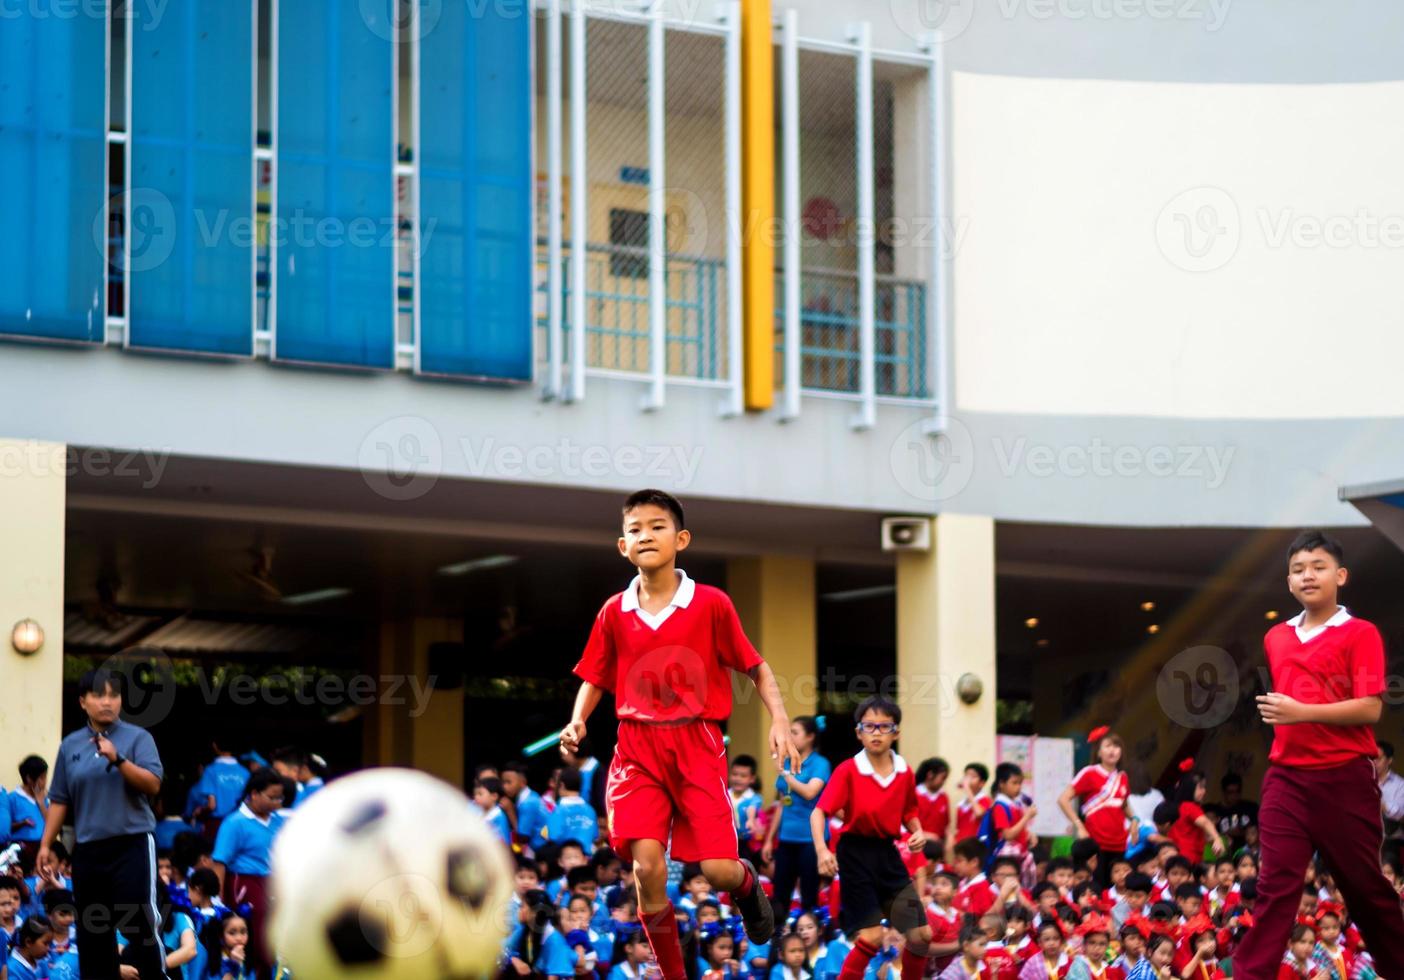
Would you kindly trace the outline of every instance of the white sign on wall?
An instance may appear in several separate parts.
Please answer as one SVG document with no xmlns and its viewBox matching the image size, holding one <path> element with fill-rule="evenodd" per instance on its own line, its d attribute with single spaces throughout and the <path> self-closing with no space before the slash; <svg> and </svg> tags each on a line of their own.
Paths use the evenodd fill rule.
<svg viewBox="0 0 1404 980">
<path fill-rule="evenodd" d="M 1019 765 L 1025 775 L 1022 793 L 1033 800 L 1038 811 L 1030 827 L 1040 837 L 1066 836 L 1073 833 L 1073 829 L 1057 805 L 1058 798 L 1074 776 L 1074 747 L 1072 739 L 1023 736 L 997 736 L 997 763 L 1009 762 Z"/>
</svg>

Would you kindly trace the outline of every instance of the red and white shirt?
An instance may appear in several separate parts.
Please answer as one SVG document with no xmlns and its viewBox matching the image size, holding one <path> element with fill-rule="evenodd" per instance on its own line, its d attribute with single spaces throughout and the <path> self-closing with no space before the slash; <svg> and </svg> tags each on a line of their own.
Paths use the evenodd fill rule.
<svg viewBox="0 0 1404 980">
<path fill-rule="evenodd" d="M 926 907 L 926 915 L 931 934 L 930 945 L 947 944 L 957 942 L 964 916 L 954 905 L 944 909 L 934 903 L 929 903 Z M 938 973 L 961 955 L 959 951 L 951 954 L 934 958 Z"/>
<path fill-rule="evenodd" d="M 1350 615 L 1343 605 L 1324 625 L 1306 631 L 1301 626 L 1305 612 L 1270 629 L 1264 637 L 1264 650 L 1272 678 L 1273 690 L 1307 704 L 1324 704 L 1384 694 L 1385 687 L 1384 648 L 1378 629 L 1367 621 Z M 1379 754 L 1371 725 L 1347 726 L 1306 723 L 1275 726 L 1270 763 L 1301 768 L 1322 768 L 1339 766 L 1360 757 L 1374 758 Z"/>
<path fill-rule="evenodd" d="M 983 873 L 961 882 L 959 886 L 953 902 L 953 907 L 963 914 L 981 916 L 990 910 L 997 902 L 999 894 Z"/>
<path fill-rule="evenodd" d="M 1083 820 L 1089 835 L 1103 851 L 1121 852 L 1126 849 L 1129 831 L 1125 810 L 1129 789 L 1128 774 L 1119 770 L 1107 771 L 1100 763 L 1083 767 L 1072 781 L 1073 792 L 1080 798 Z"/>
<path fill-rule="evenodd" d="M 956 822 L 956 839 L 960 840 L 977 836 L 983 816 L 992 804 L 992 800 L 988 793 L 983 792 L 973 799 L 965 798 L 957 805 Z"/>
<path fill-rule="evenodd" d="M 718 588 L 696 584 L 678 569 L 679 585 L 670 605 L 655 615 L 639 607 L 637 576 L 626 590 L 609 598 L 598 613 L 583 655 L 573 670 L 581 679 L 615 694 L 618 718 L 643 722 L 724 721 L 731 713 L 731 671 L 747 672 L 762 664 L 762 659 L 745 634 L 729 597 Z"/>
<path fill-rule="evenodd" d="M 916 789 L 918 804 L 918 814 L 924 832 L 938 842 L 944 839 L 950 824 L 950 800 L 944 790 L 928 791 L 924 785 L 918 785 Z"/>
<path fill-rule="evenodd" d="M 879 776 L 864 749 L 855 756 L 840 763 L 834 771 L 820 796 L 817 806 L 827 815 L 843 811 L 845 815 L 842 833 L 895 840 L 904 833 L 904 825 L 918 814 L 914 775 L 903 758 L 892 752 L 893 767 L 887 775 Z"/>
<path fill-rule="evenodd" d="M 1024 817 L 1024 809 L 1020 803 L 1002 793 L 995 799 L 994 814 L 992 819 L 994 831 L 1003 839 L 1003 832 L 1018 823 Z M 1024 853 L 1028 850 L 1029 832 L 1026 826 L 1013 841 L 1006 841 L 1000 853 L 1016 855 Z"/>
</svg>

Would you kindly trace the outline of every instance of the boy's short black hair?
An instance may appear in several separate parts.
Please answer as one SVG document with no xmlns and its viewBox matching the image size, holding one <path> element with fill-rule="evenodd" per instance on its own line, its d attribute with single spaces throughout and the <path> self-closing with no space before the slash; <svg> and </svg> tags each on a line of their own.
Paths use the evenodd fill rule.
<svg viewBox="0 0 1404 980">
<path fill-rule="evenodd" d="M 23 894 L 23 886 L 19 880 L 8 876 L 0 876 L 0 892 L 7 891 L 13 891 L 22 896 Z"/>
<path fill-rule="evenodd" d="M 195 870 L 189 877 L 187 881 L 187 890 L 197 888 L 208 897 L 215 898 L 219 896 L 220 889 L 218 877 L 213 870 L 206 868 L 201 868 Z"/>
<path fill-rule="evenodd" d="M 1175 905 L 1166 901 L 1161 901 L 1151 904 L 1149 911 L 1149 918 L 1155 919 L 1173 920 L 1179 913 Z"/>
<path fill-rule="evenodd" d="M 987 850 L 984 844 L 976 837 L 968 837 L 957 841 L 953 846 L 953 852 L 956 857 L 967 860 L 974 860 L 983 864 L 987 856 Z"/>
<path fill-rule="evenodd" d="M 67 908 L 76 912 L 75 902 L 71 890 L 62 888 L 44 890 L 42 897 L 42 905 L 46 914 L 51 915 L 55 909 Z"/>
<path fill-rule="evenodd" d="M 690 862 L 684 865 L 681 874 L 681 881 L 685 883 L 689 882 L 698 877 L 704 877 L 704 873 L 700 864 L 696 862 Z"/>
<path fill-rule="evenodd" d="M 1075 869 L 1085 869 L 1091 860 L 1098 857 L 1100 849 L 1096 842 L 1090 838 L 1081 838 L 1074 841 L 1071 850 L 1071 863 Z"/>
<path fill-rule="evenodd" d="M 1300 552 L 1305 551 L 1324 550 L 1333 558 L 1338 566 L 1344 567 L 1344 550 L 1340 542 L 1319 529 L 1304 529 L 1294 538 L 1289 546 L 1286 557 L 1289 564 L 1294 556 Z"/>
<path fill-rule="evenodd" d="M 641 506 L 654 505 L 670 512 L 677 532 L 685 529 L 683 508 L 677 498 L 663 490 L 649 488 L 634 492 L 626 498 L 621 511 L 621 517 L 626 517 L 630 511 Z"/>
<path fill-rule="evenodd" d="M 708 895 L 696 903 L 699 910 L 703 907 L 712 907 L 720 911 L 721 905 L 719 899 L 712 895 Z"/>
<path fill-rule="evenodd" d="M 1125 864 L 1129 867 L 1134 867 L 1132 860 L 1125 853 L 1117 853 L 1110 862 L 1110 867 L 1114 868 L 1117 864 Z"/>
<path fill-rule="evenodd" d="M 1047 863 L 1045 871 L 1045 877 L 1050 877 L 1055 872 L 1065 870 L 1072 871 L 1074 867 L 1074 863 L 1071 858 L 1064 856 L 1050 859 Z"/>
<path fill-rule="evenodd" d="M 1153 820 L 1156 825 L 1172 824 L 1179 819 L 1179 805 L 1171 800 L 1157 804 L 1153 812 Z"/>
<path fill-rule="evenodd" d="M 1036 903 L 1045 894 L 1052 892 L 1056 895 L 1058 890 L 1056 885 L 1049 881 L 1045 880 L 1036 884 L 1031 892 L 1031 896 Z"/>
<path fill-rule="evenodd" d="M 1140 872 L 1129 873 L 1123 883 L 1122 890 L 1125 892 L 1143 892 L 1149 894 L 1153 887 L 1153 883 L 1150 877 Z"/>
<path fill-rule="evenodd" d="M 985 931 L 976 923 L 968 922 L 962 925 L 958 937 L 958 943 L 962 947 L 972 942 L 979 941 L 983 942 L 986 938 Z"/>
<path fill-rule="evenodd" d="M 1181 868 L 1194 877 L 1194 865 L 1187 857 L 1182 854 L 1177 854 L 1164 861 L 1164 870 L 1167 875 L 1172 869 Z"/>
<path fill-rule="evenodd" d="M 1319 891 L 1317 887 L 1314 883 L 1305 883 L 1303 889 L 1303 895 L 1319 900 Z"/>
<path fill-rule="evenodd" d="M 1017 872 L 1021 869 L 1022 865 L 1020 859 L 1010 855 L 995 857 L 990 867 L 991 872 L 999 869 L 1003 867 L 1011 867 Z"/>
<path fill-rule="evenodd" d="M 1202 900 L 1203 896 L 1198 885 L 1191 881 L 1186 881 L 1176 888 L 1174 896 L 1177 902 L 1186 899 L 1193 898 Z"/>
<path fill-rule="evenodd" d="M 573 847 L 580 851 L 583 856 L 586 852 L 586 848 L 584 844 L 574 838 L 567 838 L 559 843 L 559 850 L 556 856 L 557 861 L 566 848 Z"/>
<path fill-rule="evenodd" d="M 484 777 L 477 780 L 475 786 L 480 787 L 484 789 L 491 794 L 501 797 L 504 793 L 500 779 L 495 777 Z"/>
<path fill-rule="evenodd" d="M 757 771 L 757 763 L 755 758 L 748 754 L 740 754 L 732 759 L 730 765 L 733 766 L 740 766 L 748 768 L 754 773 Z"/>
<path fill-rule="evenodd" d="M 621 907 L 630 902 L 637 904 L 637 899 L 635 894 L 628 889 L 620 888 L 609 890 L 606 900 L 607 907 L 610 911 Z"/>
<path fill-rule="evenodd" d="M 503 765 L 500 769 L 498 773 L 514 772 L 518 773 L 525 777 L 529 774 L 526 764 L 519 760 L 511 760 Z"/>
<path fill-rule="evenodd" d="M 902 720 L 902 709 L 895 701 L 881 695 L 873 695 L 865 698 L 858 706 L 854 714 L 855 724 L 861 723 L 865 715 L 870 712 L 885 715 L 891 718 L 895 724 L 900 725 Z"/>
<path fill-rule="evenodd" d="M 1075 885 L 1070 889 L 1070 893 L 1074 901 L 1080 900 L 1081 896 L 1089 892 L 1095 893 L 1095 885 L 1090 881 L 1084 881 Z"/>
<path fill-rule="evenodd" d="M 573 891 L 580 885 L 586 883 L 597 883 L 597 877 L 594 867 L 589 864 L 574 867 L 567 872 L 566 884 L 568 889 Z"/>
<path fill-rule="evenodd" d="M 582 789 L 583 783 L 581 775 L 579 771 L 570 767 L 566 767 L 561 772 L 558 778 L 559 787 L 563 790 L 579 793 Z"/>
<path fill-rule="evenodd" d="M 939 878 L 947 879 L 955 887 L 959 887 L 960 877 L 953 872 L 944 869 L 937 871 L 931 876 L 933 882 Z"/>
<path fill-rule="evenodd" d="M 1018 904 L 1008 910 L 1007 917 L 1007 922 L 1022 921 L 1031 925 L 1033 918 L 1033 914 L 1031 910 L 1020 904 Z"/>
<path fill-rule="evenodd" d="M 518 853 L 515 856 L 515 871 L 526 871 L 537 876 L 539 881 L 540 874 L 539 869 L 536 863 L 535 859 L 528 857 L 524 854 Z"/>
<path fill-rule="evenodd" d="M 23 782 L 28 782 L 38 778 L 48 771 L 49 767 L 47 762 L 39 755 L 29 755 L 19 765 L 18 771 Z"/>
<path fill-rule="evenodd" d="M 590 858 L 590 866 L 597 869 L 607 867 L 611 864 L 617 862 L 622 862 L 618 854 L 609 845 L 602 845 L 594 851 Z"/>
<path fill-rule="evenodd" d="M 299 747 L 290 745 L 285 745 L 274 749 L 270 754 L 270 763 L 281 763 L 299 768 L 308 765 L 307 753 Z"/>
<path fill-rule="evenodd" d="M 80 698 L 89 694 L 113 692 L 125 701 L 125 675 L 118 671 L 105 668 L 96 668 L 87 671 L 81 675 L 78 685 L 78 693 Z"/>
<path fill-rule="evenodd" d="M 1023 772 L 1021 768 L 1016 764 L 1008 762 L 1004 762 L 997 765 L 995 772 L 995 784 L 997 788 L 1007 782 L 1009 779 L 1017 777 L 1022 778 Z"/>
<path fill-rule="evenodd" d="M 1376 745 L 1384 757 L 1392 760 L 1395 756 L 1395 748 L 1392 742 L 1384 740 L 1377 739 Z"/>
<path fill-rule="evenodd" d="M 1237 787 L 1241 789 L 1243 785 L 1243 779 L 1238 773 L 1230 772 L 1222 777 L 1221 782 L 1221 790 L 1226 791 L 1232 787 Z"/>
<path fill-rule="evenodd" d="M 1257 896 L 1257 882 L 1256 877 L 1249 877 L 1239 884 L 1239 892 L 1241 900 L 1256 900 Z"/>
<path fill-rule="evenodd" d="M 949 774 L 950 767 L 946 760 L 940 757 L 932 757 L 924 760 L 920 763 L 915 775 L 915 781 L 919 784 L 924 783 L 927 778 L 932 775 Z"/>
<path fill-rule="evenodd" d="M 990 774 L 988 767 L 979 762 L 967 763 L 962 771 L 974 771 L 982 781 L 988 783 Z"/>
</svg>

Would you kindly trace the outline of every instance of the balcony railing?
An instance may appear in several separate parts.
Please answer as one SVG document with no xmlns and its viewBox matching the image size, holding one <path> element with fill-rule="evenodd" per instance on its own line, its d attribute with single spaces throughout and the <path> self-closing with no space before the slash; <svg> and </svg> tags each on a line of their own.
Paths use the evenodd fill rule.
<svg viewBox="0 0 1404 980">
<path fill-rule="evenodd" d="M 846 393 L 860 393 L 860 323 L 857 273 L 823 270 L 803 270 L 801 285 L 801 388 Z M 878 396 L 929 399 L 927 340 L 926 285 L 922 282 L 878 275 L 875 283 L 875 386 Z M 784 384 L 784 308 L 776 310 L 776 385 Z M 783 274 L 777 273 L 776 296 L 783 301 L 784 289 Z"/>
<path fill-rule="evenodd" d="M 589 369 L 648 374 L 650 354 L 648 252 L 646 248 L 591 244 L 586 249 L 586 365 Z M 725 268 L 721 259 L 669 255 L 666 271 L 666 376 L 697 381 L 722 381 L 728 376 L 725 337 Z M 543 358 L 547 349 L 547 252 L 543 245 L 537 250 L 537 326 L 539 334 L 538 350 Z M 565 248 L 562 263 L 563 331 L 568 339 L 570 328 L 570 249 Z M 570 340 L 562 339 L 568 352 Z"/>
</svg>

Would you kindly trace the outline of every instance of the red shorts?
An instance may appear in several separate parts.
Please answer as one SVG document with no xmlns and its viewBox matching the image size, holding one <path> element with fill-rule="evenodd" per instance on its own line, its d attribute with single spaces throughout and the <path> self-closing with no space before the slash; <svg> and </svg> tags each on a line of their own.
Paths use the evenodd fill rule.
<svg viewBox="0 0 1404 980">
<path fill-rule="evenodd" d="M 669 848 L 672 859 L 682 862 L 738 858 L 738 841 L 728 789 L 728 759 L 720 726 L 711 721 L 692 721 L 677 726 L 624 720 L 620 722 L 617 745 L 608 775 L 605 799 L 611 845 L 625 861 L 631 860 L 631 842 L 638 840 L 657 840 Z"/>
</svg>

